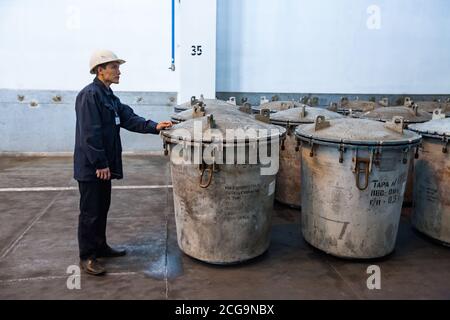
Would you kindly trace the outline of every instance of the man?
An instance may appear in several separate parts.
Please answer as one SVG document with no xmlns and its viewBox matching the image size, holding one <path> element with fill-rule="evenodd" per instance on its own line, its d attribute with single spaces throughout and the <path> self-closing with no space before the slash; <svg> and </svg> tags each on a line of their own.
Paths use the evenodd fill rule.
<svg viewBox="0 0 450 320">
<path fill-rule="evenodd" d="M 96 259 L 100 257 L 118 257 L 126 254 L 125 250 L 115 250 L 108 245 L 106 239 L 106 225 L 111 196 L 111 179 L 120 179 L 124 176 L 122 170 L 120 126 L 132 132 L 158 134 L 159 131 L 172 125 L 171 121 L 164 121 L 157 123 L 137 116 L 129 106 L 122 104 L 110 88 L 111 83 L 118 84 L 121 73 L 119 68 L 125 61 L 117 57 L 113 52 L 106 50 L 94 52 L 90 61 L 90 73 L 96 75 L 94 81 L 79 92 L 76 99 L 76 134 L 74 156 L 74 178 L 78 181 L 80 194 L 80 210 L 78 230 L 78 237 L 81 269 L 91 275 L 101 275 L 106 272 L 105 267 Z"/>
</svg>

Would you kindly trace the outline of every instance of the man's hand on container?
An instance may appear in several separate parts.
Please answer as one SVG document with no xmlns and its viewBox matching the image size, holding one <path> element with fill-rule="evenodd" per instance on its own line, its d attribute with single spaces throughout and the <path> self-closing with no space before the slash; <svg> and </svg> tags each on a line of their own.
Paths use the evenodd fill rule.
<svg viewBox="0 0 450 320">
<path fill-rule="evenodd" d="M 111 176 L 110 170 L 108 166 L 107 168 L 102 169 L 98 169 L 96 170 L 96 174 L 97 178 L 101 179 L 102 180 L 110 180 Z"/>
<path fill-rule="evenodd" d="M 164 129 L 169 128 L 173 125 L 171 121 L 162 121 L 158 123 L 156 128 L 157 130 L 161 130 Z"/>
</svg>

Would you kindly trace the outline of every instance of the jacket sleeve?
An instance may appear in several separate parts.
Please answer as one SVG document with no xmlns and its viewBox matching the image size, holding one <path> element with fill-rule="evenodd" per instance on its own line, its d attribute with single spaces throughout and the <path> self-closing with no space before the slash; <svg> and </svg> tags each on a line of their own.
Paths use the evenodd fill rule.
<svg viewBox="0 0 450 320">
<path fill-rule="evenodd" d="M 151 120 L 147 120 L 135 114 L 132 108 L 127 105 L 123 104 L 119 102 L 119 108 L 120 126 L 130 131 L 140 133 L 147 133 L 158 134 L 159 130 L 156 129 L 157 123 Z"/>
<path fill-rule="evenodd" d="M 100 112 L 93 91 L 87 91 L 87 92 L 78 97 L 77 96 L 76 110 L 80 136 L 81 146 L 89 161 L 96 169 L 103 169 L 109 166 L 104 148 L 102 130 L 102 124 Z"/>
</svg>

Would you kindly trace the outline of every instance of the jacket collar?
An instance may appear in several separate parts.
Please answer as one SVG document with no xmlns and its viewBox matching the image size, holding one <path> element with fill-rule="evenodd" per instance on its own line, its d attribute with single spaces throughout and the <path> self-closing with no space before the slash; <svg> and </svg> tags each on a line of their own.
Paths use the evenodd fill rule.
<svg viewBox="0 0 450 320">
<path fill-rule="evenodd" d="M 95 77 L 93 81 L 94 84 L 101 88 L 104 93 L 109 96 L 109 95 L 113 95 L 113 91 L 109 88 L 100 80 L 96 77 Z"/>
</svg>

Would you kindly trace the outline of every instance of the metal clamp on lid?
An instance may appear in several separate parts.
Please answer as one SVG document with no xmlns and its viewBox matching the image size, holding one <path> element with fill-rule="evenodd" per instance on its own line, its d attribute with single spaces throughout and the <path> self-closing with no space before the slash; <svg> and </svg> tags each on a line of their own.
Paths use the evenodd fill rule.
<svg viewBox="0 0 450 320">
<path fill-rule="evenodd" d="M 204 103 L 200 101 L 199 101 L 193 106 L 192 113 L 193 118 L 196 118 L 205 116 L 206 112 L 205 110 Z"/>
<path fill-rule="evenodd" d="M 391 121 L 387 121 L 384 126 L 385 126 L 385 128 L 392 130 L 401 134 L 403 134 L 404 122 L 403 117 L 399 116 L 394 116 Z"/>
<path fill-rule="evenodd" d="M 235 97 L 231 97 L 226 101 L 231 104 L 236 105 L 236 98 Z"/>
<path fill-rule="evenodd" d="M 265 108 L 260 110 L 260 114 L 258 114 L 255 116 L 256 120 L 263 121 L 261 122 L 269 123 L 270 121 L 270 109 L 267 109 Z"/>
<path fill-rule="evenodd" d="M 238 108 L 239 110 L 240 111 L 245 113 L 250 114 L 252 113 L 251 104 L 247 102 L 244 102 L 243 105 Z"/>
<path fill-rule="evenodd" d="M 321 115 L 318 115 L 315 121 L 315 131 L 317 131 L 325 128 L 330 127 L 330 122 L 325 120 L 325 117 Z"/>
<path fill-rule="evenodd" d="M 417 105 L 413 103 L 409 108 L 411 109 L 409 109 L 412 114 L 416 116 L 418 115 L 418 105 Z"/>
<path fill-rule="evenodd" d="M 432 120 L 444 119 L 446 116 L 445 117 L 445 113 L 442 112 L 442 109 L 438 108 L 433 111 Z"/>
<path fill-rule="evenodd" d="M 449 140 L 448 138 L 444 133 L 443 137 L 442 142 L 443 140 L 443 146 L 442 151 L 443 153 L 447 153 L 448 152 L 448 148 Z"/>
<path fill-rule="evenodd" d="M 199 102 L 200 101 L 196 99 L 196 96 L 191 96 L 190 105 L 193 106 Z"/>
<path fill-rule="evenodd" d="M 215 121 L 212 114 L 208 115 L 207 115 L 206 119 L 208 128 L 210 129 L 215 128 L 216 124 L 215 125 Z"/>
<path fill-rule="evenodd" d="M 299 117 L 301 118 L 305 118 L 306 114 L 306 106 L 304 105 L 302 105 L 300 109 Z"/>
</svg>

